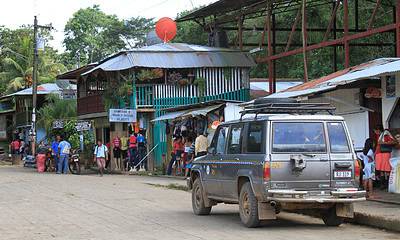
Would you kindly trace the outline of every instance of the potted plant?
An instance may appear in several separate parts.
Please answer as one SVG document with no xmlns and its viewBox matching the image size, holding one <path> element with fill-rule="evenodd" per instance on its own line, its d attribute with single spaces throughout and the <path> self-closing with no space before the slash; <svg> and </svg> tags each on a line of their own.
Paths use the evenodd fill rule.
<svg viewBox="0 0 400 240">
<path fill-rule="evenodd" d="M 179 80 L 178 83 L 180 86 L 185 86 L 189 84 L 189 80 L 185 78 L 183 78 Z"/>
<path fill-rule="evenodd" d="M 205 92 L 206 83 L 206 79 L 202 77 L 198 77 L 198 79 L 197 77 L 193 83 L 193 84 L 197 86 L 200 98 L 201 97 L 203 97 Z"/>
</svg>

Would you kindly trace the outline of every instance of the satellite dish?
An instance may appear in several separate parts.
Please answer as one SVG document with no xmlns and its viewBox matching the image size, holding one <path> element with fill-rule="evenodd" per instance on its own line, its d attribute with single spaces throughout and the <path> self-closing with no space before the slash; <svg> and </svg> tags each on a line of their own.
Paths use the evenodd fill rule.
<svg viewBox="0 0 400 240">
<path fill-rule="evenodd" d="M 158 37 L 165 43 L 170 41 L 176 36 L 177 30 L 177 26 L 175 21 L 170 18 L 166 17 L 162 17 L 164 18 L 159 19 L 156 24 L 156 28 L 155 30 Z"/>
<path fill-rule="evenodd" d="M 153 30 L 148 33 L 147 32 L 146 41 L 146 45 L 149 46 L 159 44 L 159 43 L 163 43 L 163 41 L 159 38 L 158 37 L 155 31 L 156 30 Z"/>
<path fill-rule="evenodd" d="M 68 79 L 57 79 L 56 82 L 55 82 L 58 87 L 62 89 L 68 89 L 70 87 L 70 83 Z"/>
</svg>

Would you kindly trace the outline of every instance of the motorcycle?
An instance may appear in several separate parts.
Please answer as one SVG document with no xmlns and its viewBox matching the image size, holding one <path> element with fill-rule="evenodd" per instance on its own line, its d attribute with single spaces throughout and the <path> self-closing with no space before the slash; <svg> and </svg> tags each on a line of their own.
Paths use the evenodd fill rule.
<svg viewBox="0 0 400 240">
<path fill-rule="evenodd" d="M 79 154 L 80 151 L 78 150 L 72 150 L 72 153 L 69 162 L 69 169 L 72 174 L 80 175 L 81 173 L 80 157 Z"/>
</svg>

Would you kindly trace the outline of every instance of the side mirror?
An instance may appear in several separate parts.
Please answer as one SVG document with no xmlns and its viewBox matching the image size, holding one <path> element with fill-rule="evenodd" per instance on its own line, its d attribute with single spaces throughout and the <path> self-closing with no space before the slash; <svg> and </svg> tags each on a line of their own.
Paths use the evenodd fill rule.
<svg viewBox="0 0 400 240">
<path fill-rule="evenodd" d="M 214 155 L 215 153 L 215 148 L 213 147 L 209 147 L 207 151 L 209 153 L 207 154 L 211 154 Z"/>
</svg>

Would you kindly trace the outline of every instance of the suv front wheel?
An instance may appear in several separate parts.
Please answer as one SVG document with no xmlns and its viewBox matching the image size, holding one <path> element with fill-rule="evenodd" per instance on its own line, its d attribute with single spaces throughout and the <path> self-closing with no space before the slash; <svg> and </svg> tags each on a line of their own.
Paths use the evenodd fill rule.
<svg viewBox="0 0 400 240">
<path fill-rule="evenodd" d="M 192 206 L 193 210 L 196 215 L 209 215 L 211 211 L 211 207 L 205 207 L 204 200 L 203 189 L 199 178 L 198 178 L 194 181 L 193 185 L 192 194 Z"/>
<path fill-rule="evenodd" d="M 241 220 L 244 225 L 250 228 L 253 228 L 259 226 L 260 222 L 258 215 L 258 203 L 251 186 L 250 182 L 246 182 L 241 188 L 240 192 L 239 201 L 239 211 Z"/>
</svg>

